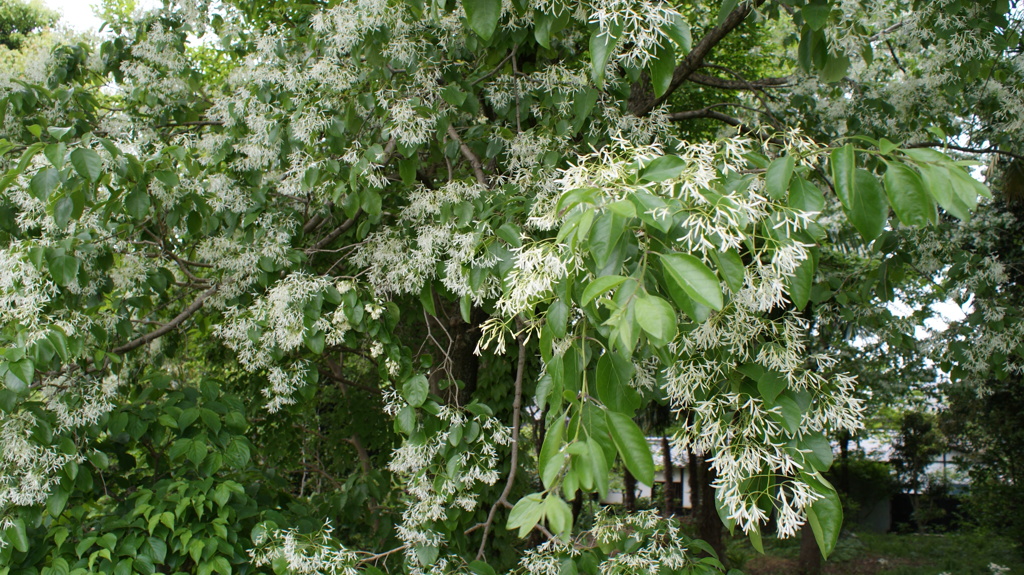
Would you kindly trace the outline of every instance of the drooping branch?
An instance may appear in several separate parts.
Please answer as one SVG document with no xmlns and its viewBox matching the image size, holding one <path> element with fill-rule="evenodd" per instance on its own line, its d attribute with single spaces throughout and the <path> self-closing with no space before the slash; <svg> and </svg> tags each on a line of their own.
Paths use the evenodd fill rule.
<svg viewBox="0 0 1024 575">
<path fill-rule="evenodd" d="M 167 323 L 161 327 L 140 337 L 112 350 L 112 353 L 122 355 L 146 344 L 174 330 L 198 311 L 206 300 L 217 291 L 219 286 L 215 285 L 198 296 L 195 301 L 184 310 Z"/>
<path fill-rule="evenodd" d="M 492 506 L 483 527 L 484 531 L 479 549 L 476 557 L 479 561 L 484 557 L 489 534 L 499 506 L 512 507 L 507 498 L 511 492 L 517 474 L 521 420 L 523 382 L 527 356 L 526 347 L 526 338 L 520 334 L 517 338 L 518 344 L 518 360 L 514 388 L 511 452 L 510 471 L 504 488 L 499 498 Z"/>
<path fill-rule="evenodd" d="M 696 72 L 703 64 L 706 57 L 717 44 L 742 23 L 752 10 L 762 4 L 767 0 L 753 0 L 749 2 L 742 2 L 726 16 L 722 23 L 708 31 L 675 68 L 671 82 L 666 92 L 660 97 L 654 97 L 649 81 L 644 80 L 633 84 L 628 104 L 630 112 L 637 116 L 644 116 L 651 112 L 654 108 L 662 103 Z"/>
</svg>

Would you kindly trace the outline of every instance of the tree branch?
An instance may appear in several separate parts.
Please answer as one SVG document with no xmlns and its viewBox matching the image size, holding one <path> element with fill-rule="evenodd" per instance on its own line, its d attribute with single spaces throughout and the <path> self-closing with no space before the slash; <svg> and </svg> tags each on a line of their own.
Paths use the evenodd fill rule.
<svg viewBox="0 0 1024 575">
<path fill-rule="evenodd" d="M 215 285 L 199 295 L 194 302 L 165 325 L 134 340 L 113 350 L 112 353 L 122 355 L 146 344 L 172 331 L 189 318 L 197 311 L 201 308 L 205 300 L 216 292 L 219 286 Z"/>
<path fill-rule="evenodd" d="M 662 103 L 703 65 L 704 59 L 721 40 L 741 24 L 753 9 L 763 4 L 766 0 L 754 0 L 743 2 L 729 13 L 721 24 L 711 29 L 691 50 L 674 70 L 672 79 L 668 89 L 661 97 L 654 98 L 648 81 L 637 82 L 633 84 L 628 104 L 630 112 L 637 116 L 644 116 L 651 112 L 654 108 Z"/>
<path fill-rule="evenodd" d="M 783 87 L 788 85 L 791 79 L 787 77 L 772 77 L 749 81 L 743 80 L 731 80 L 694 72 L 689 76 L 688 81 L 703 85 L 722 89 L 733 90 L 746 90 L 759 91 L 773 87 Z"/>
<path fill-rule="evenodd" d="M 346 220 L 339 226 L 332 231 L 326 236 L 315 244 L 311 250 L 307 250 L 307 253 L 318 251 L 333 242 L 335 239 L 348 230 L 355 224 L 359 216 L 363 213 L 361 207 L 354 216 Z"/>
<path fill-rule="evenodd" d="M 1024 161 L 1024 156 L 1016 153 L 999 149 L 995 147 L 981 148 L 972 148 L 949 144 L 941 142 L 919 142 L 904 145 L 903 148 L 946 148 L 967 153 L 984 154 L 988 153 L 1002 155 L 1022 161 Z"/>
<path fill-rule="evenodd" d="M 476 179 L 479 184 L 485 188 L 489 187 L 486 176 L 483 170 L 483 166 L 480 160 L 471 149 L 461 138 L 453 126 L 449 124 L 447 134 L 458 143 L 462 154 L 470 164 L 473 170 Z"/>
<path fill-rule="evenodd" d="M 521 334 L 517 336 L 518 342 L 518 361 L 515 382 L 513 407 L 511 467 L 505 486 L 498 500 L 492 505 L 486 521 L 483 525 L 484 532 L 476 558 L 480 560 L 484 557 L 489 534 L 499 506 L 512 507 L 507 498 L 511 491 L 515 480 L 518 464 L 519 444 L 521 423 L 522 399 L 523 382 L 527 356 L 526 349 L 526 338 Z"/>
</svg>

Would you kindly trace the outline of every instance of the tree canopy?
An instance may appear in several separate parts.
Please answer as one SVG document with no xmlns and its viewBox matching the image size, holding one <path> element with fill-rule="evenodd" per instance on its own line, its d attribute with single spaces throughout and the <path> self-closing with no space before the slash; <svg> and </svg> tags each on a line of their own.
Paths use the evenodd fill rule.
<svg viewBox="0 0 1024 575">
<path fill-rule="evenodd" d="M 841 343 L 869 330 L 896 346 L 915 349 L 914 321 L 896 321 L 886 304 L 899 292 L 919 302 L 1000 284 L 999 261 L 946 238 L 993 232 L 990 183 L 1020 167 L 1022 62 L 1019 14 L 1006 1 L 754 0 L 686 3 L 637 0 L 365 0 L 269 2 L 182 0 L 117 23 L 101 43 L 58 44 L 36 65 L 0 79 L 0 512 L 2 572 L 393 573 L 692 573 L 724 570 L 669 519 L 603 510 L 583 525 L 569 503 L 609 492 L 613 468 L 651 485 L 656 468 L 638 413 L 656 404 L 672 412 L 671 444 L 708 458 L 721 521 L 759 541 L 769 522 L 786 537 L 808 522 L 824 555 L 833 549 L 843 520 L 838 495 L 822 474 L 832 465 L 829 434 L 861 428 L 865 403 L 854 374 L 837 369 Z M 1019 357 L 1021 323 L 1007 311 L 992 328 L 996 348 Z M 986 372 L 993 367 L 952 339 L 945 361 Z"/>
</svg>

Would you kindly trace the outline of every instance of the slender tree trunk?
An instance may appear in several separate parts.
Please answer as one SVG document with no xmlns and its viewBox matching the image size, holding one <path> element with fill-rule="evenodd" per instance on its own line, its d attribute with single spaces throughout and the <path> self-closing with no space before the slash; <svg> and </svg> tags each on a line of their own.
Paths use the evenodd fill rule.
<svg viewBox="0 0 1024 575">
<path fill-rule="evenodd" d="M 636 511 L 636 480 L 628 470 L 625 470 L 624 481 L 625 487 L 623 503 L 626 511 L 631 512 Z"/>
<path fill-rule="evenodd" d="M 667 436 L 663 435 L 661 439 L 661 443 L 663 458 L 664 477 L 663 490 L 663 517 L 667 518 L 672 516 L 674 511 L 674 495 L 675 491 L 674 486 L 674 469 L 671 457 L 670 445 Z"/>
<path fill-rule="evenodd" d="M 723 530 L 724 526 L 718 514 L 715 504 L 715 495 L 713 485 L 716 475 L 706 458 L 700 457 L 698 463 L 699 478 L 701 495 L 700 499 L 701 503 L 697 510 L 698 537 L 704 540 L 715 550 L 723 564 L 728 567 Z"/>
<path fill-rule="evenodd" d="M 809 523 L 805 523 L 801 531 L 801 538 L 798 562 L 798 571 L 799 575 L 820 575 L 822 571 L 822 556 Z"/>
</svg>

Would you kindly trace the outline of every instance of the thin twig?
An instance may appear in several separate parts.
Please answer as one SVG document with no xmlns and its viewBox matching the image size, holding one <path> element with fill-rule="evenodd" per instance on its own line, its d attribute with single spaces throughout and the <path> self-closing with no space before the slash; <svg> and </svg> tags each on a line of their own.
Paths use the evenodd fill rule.
<svg viewBox="0 0 1024 575">
<path fill-rule="evenodd" d="M 489 535 L 498 507 L 501 506 L 512 507 L 507 498 L 511 492 L 515 480 L 518 464 L 518 456 L 521 421 L 523 382 L 527 356 L 526 349 L 526 337 L 520 333 L 517 337 L 518 343 L 518 361 L 515 379 L 515 392 L 513 406 L 511 468 L 504 488 L 498 500 L 492 505 L 486 521 L 483 526 L 484 532 L 476 558 L 480 561 L 484 556 Z"/>
</svg>

